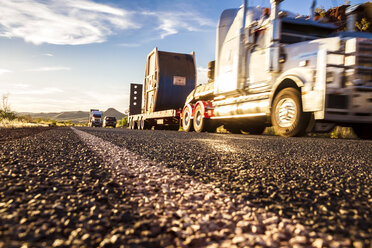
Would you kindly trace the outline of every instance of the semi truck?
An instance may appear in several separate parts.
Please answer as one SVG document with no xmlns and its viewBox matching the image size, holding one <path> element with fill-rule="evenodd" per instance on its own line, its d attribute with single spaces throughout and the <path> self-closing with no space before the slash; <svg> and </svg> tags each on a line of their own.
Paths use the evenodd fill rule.
<svg viewBox="0 0 372 248">
<path fill-rule="evenodd" d="M 371 8 L 371 3 L 350 6 L 346 11 L 348 16 L 347 31 L 338 32 L 335 25 L 297 16 L 287 11 L 279 11 L 279 6 L 282 0 L 271 0 L 271 10 L 247 6 L 246 0 L 240 8 L 224 10 L 217 25 L 215 61 L 208 63 L 208 71 L 209 80 L 207 84 L 195 87 L 196 73 L 191 70 L 190 74 L 178 76 L 179 65 L 164 62 L 156 71 L 156 58 L 151 63 L 151 54 L 156 54 L 156 48 L 149 56 L 147 62 L 144 95 L 143 114 L 129 116 L 129 128 L 147 129 L 153 126 L 157 129 L 175 129 L 180 122 L 185 131 L 214 132 L 218 126 L 223 125 L 230 132 L 237 133 L 244 131 L 253 134 L 261 134 L 267 126 L 273 126 L 277 134 L 285 137 L 302 136 L 309 132 L 329 131 L 336 125 L 352 127 L 360 138 L 372 138 L 372 33 L 355 32 L 356 12 Z M 169 100 L 176 99 L 178 104 L 173 105 L 161 104 L 158 98 L 161 94 Z M 161 76 L 166 71 L 168 80 L 173 77 L 172 84 L 165 84 Z M 188 66 L 195 69 L 195 57 L 192 53 Z M 178 86 L 183 89 L 182 94 L 172 90 Z M 184 83 L 188 80 L 193 82 L 189 84 Z M 157 103 L 163 107 L 157 109 Z"/>
<path fill-rule="evenodd" d="M 102 112 L 97 109 L 90 109 L 89 115 L 88 126 L 91 127 L 102 127 Z"/>
</svg>

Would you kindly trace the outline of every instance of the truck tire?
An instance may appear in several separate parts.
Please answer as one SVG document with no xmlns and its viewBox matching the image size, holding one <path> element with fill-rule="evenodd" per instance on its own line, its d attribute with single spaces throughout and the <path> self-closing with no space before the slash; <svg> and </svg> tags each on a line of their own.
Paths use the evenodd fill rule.
<svg viewBox="0 0 372 248">
<path fill-rule="evenodd" d="M 132 121 L 132 128 L 133 130 L 138 128 L 137 123 L 137 121 L 133 120 Z"/>
<path fill-rule="evenodd" d="M 193 121 L 191 117 L 192 117 L 191 108 L 187 107 L 183 112 L 182 117 L 182 126 L 183 130 L 187 132 L 192 131 L 193 131 Z"/>
<path fill-rule="evenodd" d="M 141 122 L 141 130 L 147 130 L 151 129 L 150 123 L 144 119 L 142 119 Z"/>
<path fill-rule="evenodd" d="M 359 138 L 363 139 L 367 139 L 371 140 L 372 138 L 372 125 L 364 124 L 359 124 L 357 125 L 353 125 L 353 129 L 355 133 Z"/>
<path fill-rule="evenodd" d="M 129 129 L 133 130 L 134 128 L 133 119 L 130 119 L 129 124 Z"/>
<path fill-rule="evenodd" d="M 145 121 L 142 117 L 141 120 L 139 122 L 139 128 L 137 129 L 144 130 L 145 128 Z"/>
<path fill-rule="evenodd" d="M 286 137 L 301 136 L 305 136 L 309 123 L 311 117 L 311 113 L 307 113 L 302 111 L 302 106 L 299 89 L 291 88 L 285 88 L 278 93 L 274 100 L 272 107 L 271 120 L 275 130 L 279 135 Z"/>
<path fill-rule="evenodd" d="M 197 132 L 203 132 L 208 131 L 206 132 L 211 132 L 215 131 L 212 120 L 204 118 L 204 106 L 202 105 L 198 105 L 195 110 L 195 113 L 193 123 L 194 130 Z"/>
</svg>

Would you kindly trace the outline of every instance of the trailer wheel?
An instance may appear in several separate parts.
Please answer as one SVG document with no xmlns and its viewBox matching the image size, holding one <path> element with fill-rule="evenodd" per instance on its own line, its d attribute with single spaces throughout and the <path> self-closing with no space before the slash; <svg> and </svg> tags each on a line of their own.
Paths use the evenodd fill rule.
<svg viewBox="0 0 372 248">
<path fill-rule="evenodd" d="M 207 131 L 206 130 L 206 121 L 204 117 L 204 110 L 202 105 L 198 105 L 195 110 L 194 120 L 193 121 L 194 130 L 197 132 Z"/>
<path fill-rule="evenodd" d="M 139 120 L 139 128 L 140 130 L 144 130 L 145 128 L 145 122 L 144 118 L 141 118 L 140 122 Z"/>
<path fill-rule="evenodd" d="M 285 88 L 278 93 L 274 100 L 272 108 L 271 120 L 275 130 L 278 134 L 285 137 L 302 136 L 306 134 L 306 130 L 308 127 L 311 116 L 311 113 L 306 113 L 302 111 L 302 105 L 300 97 L 300 93 L 297 89 L 291 88 Z"/>
<path fill-rule="evenodd" d="M 184 111 L 182 115 L 182 126 L 183 130 L 187 132 L 192 131 L 193 131 L 193 124 L 192 115 L 191 111 L 189 107 L 187 107 Z"/>
<path fill-rule="evenodd" d="M 353 128 L 354 131 L 357 136 L 362 139 L 372 139 L 372 125 L 364 124 L 360 124 L 358 125 L 354 125 Z"/>
<path fill-rule="evenodd" d="M 146 130 L 151 129 L 150 123 L 144 119 L 142 119 L 141 122 L 141 128 L 142 130 Z"/>
<path fill-rule="evenodd" d="M 138 129 L 137 121 L 135 120 L 133 120 L 133 129 Z"/>
</svg>

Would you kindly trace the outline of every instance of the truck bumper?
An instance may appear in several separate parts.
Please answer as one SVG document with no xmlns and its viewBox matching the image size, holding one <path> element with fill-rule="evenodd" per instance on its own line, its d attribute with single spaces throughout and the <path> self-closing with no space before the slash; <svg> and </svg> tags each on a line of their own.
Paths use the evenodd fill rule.
<svg viewBox="0 0 372 248">
<path fill-rule="evenodd" d="M 359 123 L 372 124 L 372 89 L 365 91 L 353 89 L 354 90 L 346 90 L 345 94 L 340 94 L 336 90 L 326 95 L 326 105 L 324 119 L 326 121 L 340 123 L 350 124 Z"/>
</svg>

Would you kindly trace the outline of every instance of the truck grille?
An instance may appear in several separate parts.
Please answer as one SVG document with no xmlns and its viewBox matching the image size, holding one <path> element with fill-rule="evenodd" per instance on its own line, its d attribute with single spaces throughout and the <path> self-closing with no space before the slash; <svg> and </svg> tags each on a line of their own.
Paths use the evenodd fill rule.
<svg viewBox="0 0 372 248">
<path fill-rule="evenodd" d="M 347 55 L 349 53 L 351 57 L 356 56 L 351 60 L 355 62 L 348 66 L 348 68 L 346 72 L 348 84 L 360 88 L 361 90 L 365 89 L 372 88 L 372 39 L 356 39 L 352 40 L 356 44 L 351 46 L 353 51 L 346 51 Z"/>
</svg>

